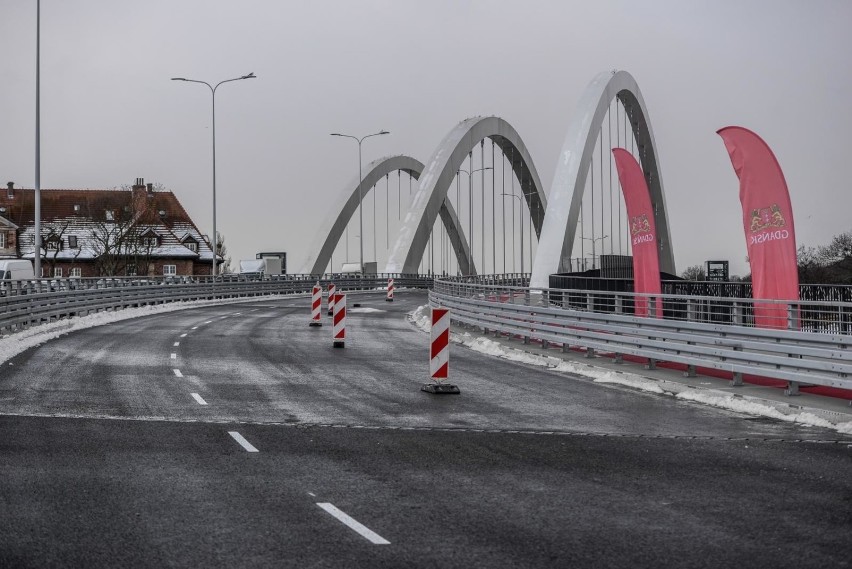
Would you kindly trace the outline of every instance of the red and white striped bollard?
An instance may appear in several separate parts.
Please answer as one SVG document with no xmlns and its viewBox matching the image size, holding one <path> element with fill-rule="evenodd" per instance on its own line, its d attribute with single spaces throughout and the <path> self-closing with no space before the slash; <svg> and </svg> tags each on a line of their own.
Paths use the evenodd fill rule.
<svg viewBox="0 0 852 569">
<path fill-rule="evenodd" d="M 388 279 L 387 292 L 386 301 L 389 302 L 393 302 L 394 298 L 394 281 L 393 277 Z"/>
<path fill-rule="evenodd" d="M 431 312 L 430 357 L 430 374 L 435 383 L 424 384 L 420 390 L 435 394 L 459 394 L 460 390 L 457 386 L 442 382 L 448 379 L 449 371 L 450 314 L 449 309 L 432 307 Z"/>
<path fill-rule="evenodd" d="M 342 293 L 335 293 L 333 319 L 333 347 L 338 348 L 345 348 L 345 328 L 346 306 L 346 295 Z"/>
<path fill-rule="evenodd" d="M 315 327 L 322 326 L 321 316 L 322 298 L 322 287 L 317 283 L 312 289 L 311 319 L 309 326 Z"/>
<path fill-rule="evenodd" d="M 336 287 L 333 283 L 329 283 L 327 288 L 328 290 L 328 296 L 327 300 L 328 308 L 328 315 L 333 315 L 334 300 L 334 296 L 336 292 Z"/>
</svg>

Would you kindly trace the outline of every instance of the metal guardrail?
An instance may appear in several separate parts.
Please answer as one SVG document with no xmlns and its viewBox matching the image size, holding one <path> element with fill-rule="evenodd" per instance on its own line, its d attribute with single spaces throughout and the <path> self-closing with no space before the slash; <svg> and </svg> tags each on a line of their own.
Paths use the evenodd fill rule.
<svg viewBox="0 0 852 569">
<path fill-rule="evenodd" d="M 455 279 L 437 279 L 430 295 L 431 305 L 450 308 L 452 320 L 491 331 L 558 344 L 566 350 L 574 346 L 619 357 L 625 355 L 648 358 L 650 365 L 663 361 L 728 371 L 734 373 L 734 384 L 739 384 L 744 372 L 788 381 L 788 393 L 796 393 L 800 383 L 852 389 L 852 338 L 848 326 L 852 303 L 806 302 L 780 302 L 795 329 L 772 329 L 749 326 L 734 309 L 730 321 L 715 322 L 713 307 L 725 303 L 744 306 L 755 301 L 747 299 L 660 296 L 663 306 L 679 306 L 664 317 L 639 317 L 618 309 L 630 303 L 644 302 L 652 307 L 654 296 L 594 291 L 532 290 L 527 288 L 471 283 Z M 813 315 L 809 321 L 799 317 L 803 314 Z"/>
<path fill-rule="evenodd" d="M 310 293 L 312 286 L 318 282 L 324 287 L 333 281 L 339 291 L 368 291 L 386 288 L 388 277 L 394 278 L 396 288 L 428 288 L 432 286 L 433 277 L 418 275 L 392 275 L 382 274 L 365 276 L 299 275 L 285 275 L 253 280 L 237 275 L 226 275 L 217 277 L 93 278 L 43 279 L 28 281 L 6 281 L 0 297 L 0 329 L 9 332 L 45 321 L 106 310 L 183 301 L 245 298 L 270 295 Z"/>
</svg>

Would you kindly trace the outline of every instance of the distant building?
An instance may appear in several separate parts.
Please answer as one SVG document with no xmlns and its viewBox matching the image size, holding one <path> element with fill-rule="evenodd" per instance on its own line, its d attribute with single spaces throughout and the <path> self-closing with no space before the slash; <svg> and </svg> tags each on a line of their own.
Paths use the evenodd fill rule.
<svg viewBox="0 0 852 569">
<path fill-rule="evenodd" d="M 202 235 L 172 191 L 155 191 L 152 184 L 145 184 L 140 177 L 130 189 L 41 189 L 42 276 L 58 277 L 211 275 L 213 254 L 208 238 Z M 10 181 L 5 192 L 0 193 L 0 258 L 34 259 L 35 226 L 34 189 L 15 188 Z"/>
</svg>

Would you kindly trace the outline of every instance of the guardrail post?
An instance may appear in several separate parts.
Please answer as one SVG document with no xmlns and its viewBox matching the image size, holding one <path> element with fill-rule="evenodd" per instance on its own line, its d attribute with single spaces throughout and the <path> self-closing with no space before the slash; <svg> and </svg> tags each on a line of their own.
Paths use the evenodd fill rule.
<svg viewBox="0 0 852 569">
<path fill-rule="evenodd" d="M 800 395 L 799 388 L 799 383 L 794 381 L 790 381 L 785 391 L 785 395 L 792 396 L 796 396 Z"/>
<path fill-rule="evenodd" d="M 693 322 L 697 320 L 697 310 L 696 301 L 693 299 L 688 299 L 687 304 L 687 321 Z"/>
<path fill-rule="evenodd" d="M 648 362 L 645 367 L 645 369 L 650 370 L 655 370 L 657 369 L 656 364 L 656 360 L 652 358 L 648 358 Z"/>
<path fill-rule="evenodd" d="M 733 372 L 732 379 L 730 385 L 735 387 L 739 387 L 743 385 L 743 377 L 742 372 Z M 737 352 L 742 352 L 742 346 L 740 345 L 733 346 L 733 350 Z"/>
<path fill-rule="evenodd" d="M 615 313 L 621 315 L 619 314 L 623 314 L 623 297 L 620 295 L 616 294 L 615 299 Z"/>
<path fill-rule="evenodd" d="M 743 314 L 742 305 L 738 302 L 734 302 L 732 309 L 732 319 L 734 325 L 741 326 L 743 322 Z"/>
<path fill-rule="evenodd" d="M 791 303 L 787 305 L 787 330 L 800 330 L 800 317 L 799 308 L 798 304 Z"/>
<path fill-rule="evenodd" d="M 588 292 L 586 296 L 586 303 L 587 311 L 590 312 L 594 312 L 594 297 L 592 293 Z"/>
</svg>

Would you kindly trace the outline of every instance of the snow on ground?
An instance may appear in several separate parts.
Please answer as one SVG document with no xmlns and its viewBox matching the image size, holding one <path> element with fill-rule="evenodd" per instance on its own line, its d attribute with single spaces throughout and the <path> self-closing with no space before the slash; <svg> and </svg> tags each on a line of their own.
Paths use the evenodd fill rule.
<svg viewBox="0 0 852 569">
<path fill-rule="evenodd" d="M 347 311 L 349 313 L 375 313 L 386 312 L 385 310 L 368 307 L 358 307 L 354 308 L 348 308 Z"/>
<path fill-rule="evenodd" d="M 293 298 L 293 295 L 271 295 L 257 298 L 245 298 L 178 302 L 167 304 L 100 312 L 84 316 L 79 316 L 34 326 L 6 336 L 0 337 L 0 364 L 4 363 L 10 359 L 32 347 L 40 345 L 67 333 L 139 317 L 160 314 L 193 308 L 218 305 L 253 302 L 259 302 L 289 298 Z"/>
<path fill-rule="evenodd" d="M 825 428 L 832 429 L 844 434 L 852 434 L 852 422 L 833 423 L 806 410 L 787 413 L 782 412 L 768 401 L 734 396 L 734 395 L 709 389 L 698 389 L 673 383 L 668 383 L 669 390 L 664 389 L 658 381 L 630 373 L 616 372 L 585 364 L 576 363 L 545 355 L 532 354 L 524 351 L 506 347 L 499 343 L 479 335 L 475 336 L 465 332 L 454 332 L 451 327 L 450 340 L 484 354 L 526 364 L 545 367 L 554 371 L 568 373 L 592 378 L 594 382 L 616 384 L 652 393 L 673 396 L 678 399 L 696 402 L 747 414 L 769 417 L 784 421 Z M 410 320 L 419 328 L 427 332 L 431 329 L 430 310 L 428 305 L 422 305 L 409 315 Z"/>
</svg>

